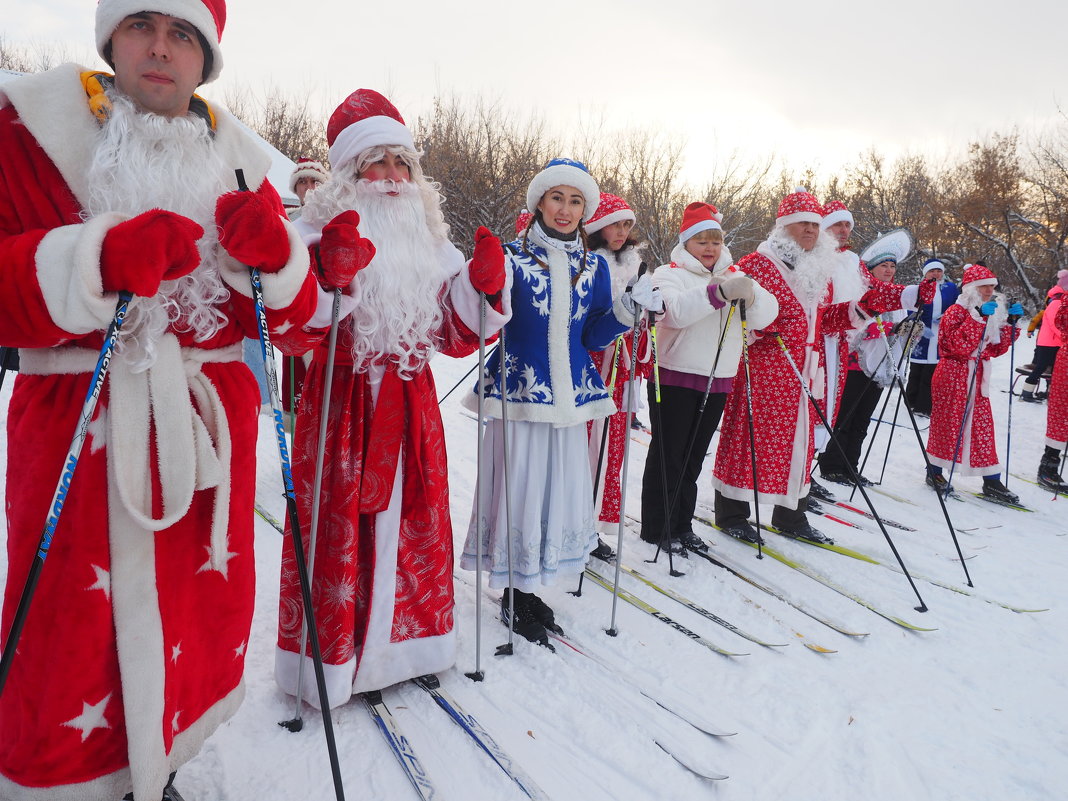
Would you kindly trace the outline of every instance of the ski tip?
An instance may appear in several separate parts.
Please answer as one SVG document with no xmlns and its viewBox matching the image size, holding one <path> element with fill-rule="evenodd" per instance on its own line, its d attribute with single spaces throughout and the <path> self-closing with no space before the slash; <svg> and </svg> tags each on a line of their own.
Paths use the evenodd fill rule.
<svg viewBox="0 0 1068 801">
<path fill-rule="evenodd" d="M 830 649 L 813 643 L 804 642 L 803 645 L 811 651 L 822 654 L 829 654 L 838 653 L 838 651 L 834 649 Z"/>
</svg>

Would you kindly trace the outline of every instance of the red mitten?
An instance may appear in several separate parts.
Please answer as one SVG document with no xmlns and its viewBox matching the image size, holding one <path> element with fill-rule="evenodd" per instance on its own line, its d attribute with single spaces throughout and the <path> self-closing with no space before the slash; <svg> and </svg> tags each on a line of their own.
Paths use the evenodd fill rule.
<svg viewBox="0 0 1068 801">
<path fill-rule="evenodd" d="M 215 219 L 220 231 L 219 240 L 224 249 L 235 259 L 245 265 L 269 273 L 277 272 L 288 262 L 290 255 L 290 244 L 288 234 L 279 214 L 271 202 L 260 193 L 234 191 L 220 196 L 216 206 Z"/>
<path fill-rule="evenodd" d="M 349 210 L 338 215 L 323 227 L 321 239 L 318 248 L 318 260 L 321 282 L 326 289 L 345 288 L 351 283 L 357 273 L 368 265 L 376 254 L 376 248 L 371 241 L 361 236 L 358 230 L 360 219 L 357 211 Z"/>
<path fill-rule="evenodd" d="M 149 297 L 157 293 L 162 282 L 179 278 L 193 271 L 201 261 L 197 242 L 204 234 L 203 228 L 193 220 L 165 210 L 155 209 L 143 213 L 112 228 L 104 237 L 100 259 L 100 270 L 103 290 L 107 292 L 128 291 L 138 296 Z"/>
<path fill-rule="evenodd" d="M 918 295 L 920 305 L 932 304 L 937 290 L 937 282 L 933 277 L 920 282 Z"/>
<path fill-rule="evenodd" d="M 497 295 L 505 286 L 505 259 L 500 241 L 484 226 L 480 226 L 475 233 L 475 247 L 469 267 L 469 276 L 474 289 L 489 296 Z"/>
</svg>

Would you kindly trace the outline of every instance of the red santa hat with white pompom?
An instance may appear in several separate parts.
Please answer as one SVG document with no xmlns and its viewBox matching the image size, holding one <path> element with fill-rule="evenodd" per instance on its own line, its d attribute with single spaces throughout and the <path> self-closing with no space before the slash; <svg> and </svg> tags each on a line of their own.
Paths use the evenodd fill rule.
<svg viewBox="0 0 1068 801">
<path fill-rule="evenodd" d="M 722 215 L 713 204 L 702 202 L 692 202 L 685 208 L 680 226 L 679 239 L 679 244 L 683 244 L 698 233 L 709 230 L 721 230 Z"/>
<path fill-rule="evenodd" d="M 636 217 L 633 211 L 622 197 L 602 192 L 600 196 L 600 202 L 594 214 L 585 224 L 585 230 L 589 235 L 614 223 L 630 220 L 634 221 Z"/>
<path fill-rule="evenodd" d="M 971 285 L 975 286 L 994 285 L 998 284 L 998 279 L 991 270 L 984 265 L 979 263 L 966 265 L 963 272 L 962 284 L 962 288 Z"/>
<path fill-rule="evenodd" d="M 326 182 L 329 178 L 329 172 L 321 162 L 310 158 L 299 158 L 291 175 L 289 181 L 289 187 L 290 191 L 295 191 L 297 182 L 302 178 L 307 177 L 311 178 L 320 183 Z"/>
<path fill-rule="evenodd" d="M 803 187 L 797 187 L 794 192 L 784 197 L 778 208 L 775 226 L 780 227 L 799 222 L 813 222 L 819 224 L 823 219 L 823 207 L 816 198 Z"/>
<path fill-rule="evenodd" d="M 218 78 L 221 72 L 223 60 L 220 45 L 226 18 L 226 0 L 99 0 L 96 13 L 95 34 L 98 53 L 110 64 L 110 39 L 119 25 L 126 17 L 140 13 L 158 13 L 178 18 L 192 24 L 207 43 L 210 50 L 210 65 L 206 53 L 204 84 Z"/>
<path fill-rule="evenodd" d="M 350 94 L 335 110 L 328 121 L 327 132 L 330 162 L 335 171 L 369 148 L 379 146 L 399 146 L 415 151 L 414 139 L 398 110 L 388 99 L 376 91 L 368 89 L 358 89 Z"/>
<path fill-rule="evenodd" d="M 839 222 L 848 221 L 852 230 L 855 225 L 854 217 L 844 203 L 838 200 L 832 200 L 824 204 L 822 212 L 821 229 L 826 230 L 831 226 Z"/>
</svg>

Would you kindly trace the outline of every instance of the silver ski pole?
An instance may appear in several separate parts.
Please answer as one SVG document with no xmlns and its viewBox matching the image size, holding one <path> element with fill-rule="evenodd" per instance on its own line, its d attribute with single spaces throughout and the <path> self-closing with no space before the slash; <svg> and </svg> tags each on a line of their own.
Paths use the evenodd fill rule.
<svg viewBox="0 0 1068 801">
<path fill-rule="evenodd" d="M 480 293 L 479 346 L 477 392 L 477 414 L 478 424 L 476 470 L 475 516 L 476 524 L 476 633 L 475 670 L 464 674 L 474 681 L 482 681 L 485 673 L 481 668 L 482 598 L 481 582 L 482 578 L 482 554 L 485 530 L 484 475 L 484 447 L 485 435 L 484 412 L 485 389 L 486 331 L 487 301 L 484 293 Z"/>
<path fill-rule="evenodd" d="M 308 573 L 309 586 L 314 587 L 317 536 L 320 516 L 321 490 L 325 456 L 325 447 L 329 414 L 333 372 L 339 323 L 341 288 L 336 288 L 334 292 L 323 395 L 320 410 L 320 420 L 316 456 L 309 540 Z M 301 710 L 307 634 L 307 623 L 302 618 L 294 718 L 299 718 Z M 320 699 L 320 703 L 325 703 L 327 699 Z"/>
<path fill-rule="evenodd" d="M 508 445 L 509 435 L 507 386 L 508 370 L 507 353 L 505 341 L 505 328 L 502 327 L 499 334 L 499 358 L 501 382 L 501 438 L 503 462 L 503 486 L 506 527 L 506 545 L 508 569 L 509 617 L 508 643 L 497 647 L 496 655 L 512 655 L 514 639 L 515 595 L 513 569 L 512 526 L 509 473 L 509 450 Z"/>
</svg>

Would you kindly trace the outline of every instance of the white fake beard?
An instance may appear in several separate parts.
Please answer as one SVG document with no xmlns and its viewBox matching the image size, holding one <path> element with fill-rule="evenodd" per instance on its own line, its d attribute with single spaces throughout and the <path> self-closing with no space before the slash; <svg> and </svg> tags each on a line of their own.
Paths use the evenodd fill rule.
<svg viewBox="0 0 1068 801">
<path fill-rule="evenodd" d="M 997 307 L 994 313 L 986 319 L 986 328 L 984 334 L 984 342 L 991 343 L 1000 343 L 1000 330 L 1007 322 L 1008 314 L 1003 294 L 995 292 L 990 299 L 997 302 Z M 971 284 L 964 286 L 958 299 L 957 303 L 965 308 L 973 318 L 979 321 L 984 321 L 983 317 L 977 310 L 984 302 L 978 291 L 978 286 Z"/>
<path fill-rule="evenodd" d="M 433 237 L 428 222 L 421 188 L 413 182 L 369 181 L 360 179 L 345 185 L 340 181 L 328 191 L 319 190 L 305 206 L 304 219 L 318 228 L 344 210 L 353 209 L 360 214 L 359 232 L 376 246 L 376 255 L 369 265 L 358 273 L 353 282 L 353 293 L 358 295 L 357 307 L 349 319 L 353 335 L 352 353 L 355 370 L 365 371 L 370 364 L 395 364 L 401 379 L 410 378 L 437 350 L 443 321 L 442 294 L 447 276 L 439 259 L 439 253 L 446 240 Z"/>
<path fill-rule="evenodd" d="M 821 232 L 813 249 L 805 252 L 783 227 L 775 227 L 766 240 L 773 252 L 782 260 L 792 265 L 793 269 L 787 271 L 786 280 L 794 294 L 803 307 L 810 308 L 824 301 L 837 266 L 837 241 L 825 232 Z"/>
<path fill-rule="evenodd" d="M 114 91 L 108 93 L 112 105 L 108 119 L 100 129 L 87 175 L 91 194 L 82 216 L 85 220 L 110 211 L 132 217 L 158 207 L 187 217 L 203 225 L 205 233 L 198 243 L 202 263 L 193 272 L 174 281 L 164 282 L 155 297 L 133 299 L 118 344 L 118 351 L 136 372 L 145 370 L 155 362 L 157 343 L 171 325 L 177 330 L 193 332 L 197 341 L 209 340 L 228 320 L 219 307 L 230 295 L 220 277 L 216 257 L 218 236 L 214 218 L 215 200 L 227 189 L 223 180 L 225 167 L 203 119 L 193 116 L 170 118 L 140 111 L 128 100 Z"/>
</svg>

